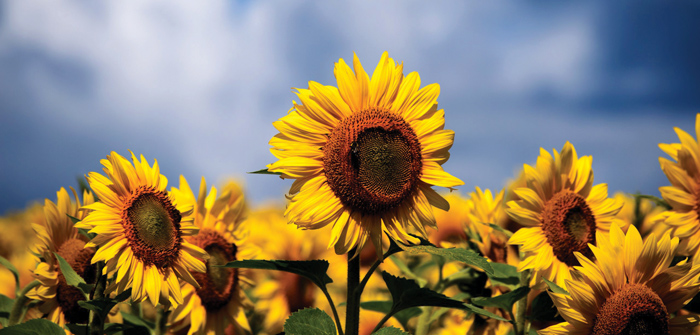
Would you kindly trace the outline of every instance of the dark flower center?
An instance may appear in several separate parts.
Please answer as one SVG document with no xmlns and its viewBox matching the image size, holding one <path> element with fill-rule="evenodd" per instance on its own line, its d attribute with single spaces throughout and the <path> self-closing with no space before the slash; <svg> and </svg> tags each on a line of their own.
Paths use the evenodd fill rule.
<svg viewBox="0 0 700 335">
<path fill-rule="evenodd" d="M 382 214 L 396 207 L 412 194 L 419 181 L 422 165 L 421 146 L 415 133 L 408 123 L 395 113 L 377 108 L 370 108 L 342 120 L 330 134 L 327 144 L 323 147 L 324 159 L 324 171 L 331 189 L 344 205 L 363 214 Z"/>
<path fill-rule="evenodd" d="M 94 252 L 91 248 L 84 249 L 85 243 L 82 239 L 73 238 L 66 241 L 62 244 L 57 252 L 64 259 L 79 276 L 83 277 L 89 285 L 95 282 L 96 273 L 95 267 L 91 262 Z M 56 299 L 60 308 L 63 313 L 67 323 L 79 323 L 83 324 L 88 322 L 89 311 L 79 306 L 78 301 L 87 300 L 81 290 L 75 287 L 68 285 L 64 277 L 59 268 L 58 283 L 56 290 Z"/>
<path fill-rule="evenodd" d="M 237 290 L 239 281 L 237 269 L 217 267 L 219 265 L 224 265 L 229 262 L 236 260 L 237 247 L 235 244 L 227 242 L 225 238 L 216 231 L 205 229 L 191 239 L 192 243 L 202 248 L 208 253 L 210 257 L 206 265 L 207 269 L 207 273 L 191 273 L 201 286 L 197 293 L 200 298 L 205 309 L 209 311 L 217 311 L 226 306 L 233 297 Z"/>
<path fill-rule="evenodd" d="M 597 335 L 634 335 L 651 334 L 665 335 L 669 334 L 669 315 L 661 298 L 650 288 L 642 284 L 628 284 L 608 298 L 596 316 L 592 334 Z"/>
<path fill-rule="evenodd" d="M 542 229 L 557 258 L 569 266 L 576 266 L 580 265 L 573 253 L 577 251 L 589 258 L 593 259 L 593 254 L 587 243 L 595 244 L 596 221 L 592 211 L 583 197 L 569 190 L 563 190 L 553 196 L 546 204 L 542 217 Z"/>
<path fill-rule="evenodd" d="M 181 215 L 165 192 L 155 190 L 154 188 L 142 186 L 134 192 L 126 202 L 122 215 L 122 222 L 128 242 L 135 256 L 146 265 L 154 265 L 161 269 L 171 267 L 178 258 L 182 240 L 180 228 Z"/>
</svg>

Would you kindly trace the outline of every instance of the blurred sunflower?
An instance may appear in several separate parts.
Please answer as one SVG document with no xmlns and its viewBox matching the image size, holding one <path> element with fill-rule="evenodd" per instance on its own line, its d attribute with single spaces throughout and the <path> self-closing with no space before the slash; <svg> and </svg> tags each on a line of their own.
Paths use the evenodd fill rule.
<svg viewBox="0 0 700 335">
<path fill-rule="evenodd" d="M 67 323 L 88 323 L 89 312 L 78 305 L 78 301 L 87 300 L 81 290 L 67 284 L 54 253 L 56 253 L 66 260 L 73 270 L 89 284 L 94 283 L 96 278 L 96 268 L 89 262 L 95 251 L 91 248 L 84 248 L 88 239 L 79 233 L 69 215 L 81 220 L 86 214 L 78 209 L 82 207 L 94 203 L 94 196 L 86 190 L 83 194 L 83 200 L 82 205 L 75 190 L 71 188 L 75 201 L 73 201 L 65 188 L 61 188 L 57 193 L 57 203 L 46 199 L 44 204 L 45 224 L 32 223 L 32 227 L 36 232 L 38 240 L 32 249 L 34 254 L 39 257 L 40 261 L 34 270 L 34 274 L 40 285 L 28 292 L 27 296 L 33 299 L 43 301 L 38 310 L 47 316 L 49 320 L 63 327 Z"/>
<path fill-rule="evenodd" d="M 671 206 L 672 210 L 662 214 L 661 219 L 670 226 L 673 236 L 681 238 L 681 253 L 689 255 L 696 255 L 700 249 L 700 221 L 699 217 L 700 205 L 700 147 L 697 140 L 684 131 L 678 128 L 674 128 L 679 138 L 681 143 L 659 144 L 660 148 L 676 162 L 660 157 L 660 166 L 672 185 L 659 188 L 662 196 Z M 697 114 L 695 126 L 696 136 L 700 133 L 700 114 Z"/>
<path fill-rule="evenodd" d="M 223 334 L 227 326 L 231 324 L 250 332 L 250 327 L 244 312 L 244 305 L 251 305 L 240 287 L 247 280 L 239 269 L 214 267 L 211 265 L 222 265 L 238 259 L 252 259 L 256 251 L 247 242 L 247 233 L 242 224 L 247 214 L 247 210 L 242 189 L 235 183 L 231 182 L 224 185 L 219 196 L 215 187 L 207 194 L 206 180 L 202 178 L 198 194 L 196 198 L 185 178 L 180 176 L 180 189 L 173 188 L 171 192 L 180 202 L 194 206 L 194 223 L 200 230 L 198 235 L 184 238 L 189 242 L 205 250 L 209 255 L 205 273 L 194 273 L 193 275 L 202 288 L 198 289 L 184 282 L 182 292 L 184 303 L 176 307 L 171 316 L 172 323 L 182 322 L 191 325 L 187 334 Z"/>
<path fill-rule="evenodd" d="M 454 187 L 464 183 L 444 171 L 441 165 L 447 161 L 454 136 L 454 131 L 444 129 L 444 111 L 436 109 L 440 85 L 432 84 L 420 89 L 420 77 L 415 71 L 403 77 L 403 64 L 398 65 L 384 52 L 371 78 L 366 73 L 355 54 L 353 62 L 355 72 L 341 59 L 336 63 L 334 73 L 338 83 L 338 88 L 309 81 L 309 89 L 297 89 L 301 105 L 294 104 L 288 115 L 273 124 L 280 132 L 271 139 L 272 152 L 279 160 L 267 166 L 269 171 L 279 173 L 284 178 L 296 179 L 289 192 L 290 201 L 285 214 L 289 222 L 304 228 L 315 229 L 333 224 L 329 246 L 334 246 L 336 254 L 344 254 L 356 246 L 360 252 L 369 238 L 375 246 L 379 256 L 382 252 L 382 232 L 403 243 L 417 243 L 416 239 L 406 233 L 406 228 L 413 227 L 425 238 L 425 225 L 436 227 L 431 205 L 447 211 L 449 206 L 430 186 Z"/>
<path fill-rule="evenodd" d="M 504 322 L 489 318 L 485 318 L 473 313 L 468 316 L 465 310 L 450 309 L 445 315 L 442 321 L 442 325 L 430 334 L 441 335 L 459 335 L 470 334 L 493 335 L 505 335 L 513 332 L 513 326 L 508 322 Z"/>
<path fill-rule="evenodd" d="M 178 278 L 200 288 L 190 271 L 206 272 L 206 266 L 200 259 L 209 258 L 204 250 L 184 240 L 182 236 L 192 236 L 199 230 L 192 222 L 192 205 L 178 204 L 172 195 L 166 191 L 167 179 L 160 173 L 157 160 L 152 168 L 142 154 L 140 162 L 131 152 L 132 163 L 113 151 L 107 158 L 101 161 L 106 177 L 96 172 L 90 172 L 87 178 L 91 188 L 101 201 L 82 207 L 91 210 L 89 214 L 74 226 L 98 234 L 85 246 L 98 248 L 91 262 L 106 261 L 104 273 L 112 274 L 116 272 L 116 281 L 108 287 L 107 291 L 117 290 L 118 294 L 132 287 L 131 300 L 138 303 L 148 298 L 154 304 L 179 304 L 183 302 Z"/>
<path fill-rule="evenodd" d="M 250 230 L 249 241 L 260 248 L 259 258 L 281 260 L 305 260 L 324 259 L 329 261 L 328 275 L 334 280 L 328 287 L 329 291 L 336 304 L 346 300 L 346 259 L 327 248 L 322 231 L 303 231 L 292 225 L 288 225 L 283 215 L 283 209 L 279 206 L 268 205 L 252 211 L 246 223 Z M 276 334 L 282 331 L 285 320 L 293 313 L 304 308 L 317 307 L 332 315 L 332 311 L 324 295 L 310 280 L 292 273 L 277 271 L 252 271 L 251 275 L 257 285 L 252 289 L 251 296 L 255 303 L 255 312 L 259 314 L 250 326 L 265 334 Z"/>
<path fill-rule="evenodd" d="M 554 150 L 554 156 L 542 148 L 535 167 L 524 165 L 524 171 L 527 187 L 515 188 L 514 192 L 521 200 L 508 202 L 506 211 L 511 218 L 526 227 L 520 229 L 512 235 L 507 243 L 520 245 L 520 251 L 525 252 L 525 258 L 518 264 L 518 270 L 534 269 L 531 285 L 539 285 L 541 277 L 553 281 L 560 285 L 564 285 L 564 281 L 571 278 L 570 268 L 580 264 L 574 253 L 579 252 L 590 258 L 594 257 L 587 244 L 595 245 L 596 232 L 608 232 L 612 225 L 624 225 L 622 221 L 615 217 L 622 205 L 613 199 L 607 198 L 607 184 L 593 185 L 592 156 L 584 156 L 579 159 L 573 146 L 567 141 L 562 150 L 561 154 Z"/>
<path fill-rule="evenodd" d="M 664 224 L 663 219 L 659 220 L 659 215 L 665 211 L 664 206 L 658 206 L 652 199 L 637 197 L 621 192 L 617 192 L 614 197 L 616 201 L 624 203 L 623 207 L 617 215 L 618 218 L 625 222 L 625 226 L 633 225 L 637 227 L 640 234 L 644 237 L 652 233 L 660 237 L 669 229 L 668 225 Z"/>
<path fill-rule="evenodd" d="M 566 288 L 570 294 L 549 293 L 560 314 L 566 321 L 539 331 L 540 334 L 594 334 L 598 335 L 619 334 L 689 334 L 691 327 L 698 325 L 698 316 L 676 313 L 695 296 L 700 289 L 698 278 L 700 274 L 700 265 L 683 262 L 669 268 L 679 244 L 678 238 L 671 239 L 669 234 L 665 234 L 659 241 L 652 233 L 644 242 L 635 226 L 630 226 L 626 236 L 618 226 L 612 225 L 608 236 L 597 232 L 598 246 L 591 246 L 595 261 L 578 252 L 574 253 L 582 265 L 575 268 L 576 276 L 566 281 Z"/>
<path fill-rule="evenodd" d="M 482 254 L 493 262 L 504 263 L 513 265 L 517 265 L 519 260 L 514 248 L 507 245 L 508 238 L 504 233 L 493 228 L 488 224 L 493 224 L 504 229 L 507 225 L 508 219 L 503 202 L 504 190 L 494 195 L 489 189 L 483 191 L 477 186 L 475 192 L 471 192 L 466 204 L 467 209 L 465 222 L 468 235 L 472 238 L 472 242 L 476 244 Z"/>
</svg>

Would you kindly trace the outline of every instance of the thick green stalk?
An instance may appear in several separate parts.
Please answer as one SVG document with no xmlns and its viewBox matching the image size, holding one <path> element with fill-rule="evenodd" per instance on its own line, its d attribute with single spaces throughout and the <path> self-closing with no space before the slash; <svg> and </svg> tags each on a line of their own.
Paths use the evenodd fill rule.
<svg viewBox="0 0 700 335">
<path fill-rule="evenodd" d="M 525 324 L 526 320 L 525 316 L 527 307 L 527 302 L 528 298 L 527 295 L 517 302 L 517 309 L 515 317 L 516 324 L 516 328 L 515 330 L 517 335 L 525 335 L 526 333 Z M 520 284 L 521 287 L 528 287 L 529 283 L 530 275 L 530 271 L 528 270 L 521 271 Z"/>
<path fill-rule="evenodd" d="M 25 305 L 30 299 L 26 295 L 29 291 L 39 285 L 41 284 L 38 280 L 34 280 L 22 289 L 22 290 L 16 298 L 11 311 L 8 322 L 10 326 L 16 325 L 22 321 L 22 315 L 24 315 L 24 309 Z"/>
<path fill-rule="evenodd" d="M 354 247 L 348 254 L 348 266 L 347 289 L 346 321 L 345 330 L 345 335 L 358 335 L 359 331 L 360 299 L 360 292 L 358 291 L 360 280 L 360 262 L 359 255 L 354 257 L 357 251 Z"/>
<path fill-rule="evenodd" d="M 158 335 L 162 335 L 166 334 L 167 330 L 167 322 L 170 312 L 169 308 L 165 306 L 160 306 L 157 313 L 155 327 L 156 325 L 155 334 Z"/>
<path fill-rule="evenodd" d="M 95 288 L 93 294 L 91 298 L 92 300 L 104 298 L 105 295 L 104 292 L 106 288 L 106 283 L 107 277 L 103 273 L 104 262 L 100 261 L 101 262 L 96 263 L 96 275 L 98 276 L 95 284 Z M 90 335 L 99 335 L 103 334 L 103 330 L 105 321 L 96 311 L 91 310 L 89 319 Z"/>
</svg>

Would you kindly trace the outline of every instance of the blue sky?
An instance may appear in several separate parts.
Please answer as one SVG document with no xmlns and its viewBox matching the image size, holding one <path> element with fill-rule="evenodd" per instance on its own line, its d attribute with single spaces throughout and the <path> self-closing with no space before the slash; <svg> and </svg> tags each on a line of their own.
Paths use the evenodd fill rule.
<svg viewBox="0 0 700 335">
<path fill-rule="evenodd" d="M 523 3 L 494 1 L 447 2 L 365 1 L 356 2 L 256 1 L 122 1 L 116 2 L 20 0 L 0 3 L 0 214 L 44 198 L 54 199 L 58 188 L 76 185 L 76 177 L 102 169 L 99 161 L 113 150 L 126 155 L 129 149 L 157 161 L 173 187 L 182 173 L 195 186 L 203 175 L 212 184 L 231 177 L 243 180 L 253 202 L 281 201 L 291 183 L 273 176 L 245 175 L 274 161 L 267 142 L 276 132 L 271 123 L 284 115 L 295 98 L 291 87 L 305 87 L 310 80 L 334 86 L 333 65 L 339 58 L 350 59 L 355 51 L 370 72 L 386 49 L 393 58 L 404 63 L 406 73 L 418 70 L 424 85 L 435 82 L 441 84 L 440 107 L 445 109 L 447 127 L 457 132 L 446 170 L 466 182 L 460 191 L 469 193 L 476 186 L 499 190 L 526 163 L 534 163 L 540 147 L 560 149 L 568 139 L 581 155 L 592 155 L 596 183 L 608 183 L 610 190 L 658 194 L 658 187 L 669 184 L 659 167 L 657 144 L 677 141 L 673 126 L 692 132 L 695 116 L 700 110 L 700 27 L 697 23 L 700 5 L 680 1 L 620 3 L 593 2 L 561 3 L 550 1 Z"/>
</svg>

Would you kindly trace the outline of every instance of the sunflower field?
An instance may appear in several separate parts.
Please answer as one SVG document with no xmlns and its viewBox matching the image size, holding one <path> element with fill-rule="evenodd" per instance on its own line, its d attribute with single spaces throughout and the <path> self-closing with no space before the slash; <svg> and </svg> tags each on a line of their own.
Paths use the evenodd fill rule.
<svg viewBox="0 0 700 335">
<path fill-rule="evenodd" d="M 253 173 L 259 178 L 293 179 L 284 206 L 248 203 L 242 184 L 233 180 L 213 187 L 203 177 L 198 184 L 181 176 L 175 182 L 162 175 L 157 160 L 134 152 L 111 152 L 101 161 L 102 171 L 88 173 L 75 187 L 65 186 L 40 204 L 0 218 L 0 334 L 230 334 L 267 335 L 534 334 L 700 334 L 700 300 L 694 300 L 700 288 L 700 113 L 696 117 L 693 137 L 691 120 L 675 129 L 679 143 L 659 143 L 660 169 L 670 184 L 660 188 L 661 198 L 642 194 L 610 193 L 604 180 L 594 181 L 591 155 L 580 156 L 571 142 L 551 150 L 541 148 L 504 189 L 458 190 L 464 183 L 442 167 L 450 158 L 455 132 L 446 128 L 444 110 L 438 107 L 439 84 L 424 85 L 417 71 L 405 74 L 403 65 L 384 53 L 370 75 L 355 54 L 350 65 L 340 58 L 334 67 L 335 86 L 313 82 L 297 90 L 291 109 L 271 125 L 280 132 L 270 139 L 270 164 Z"/>
</svg>

